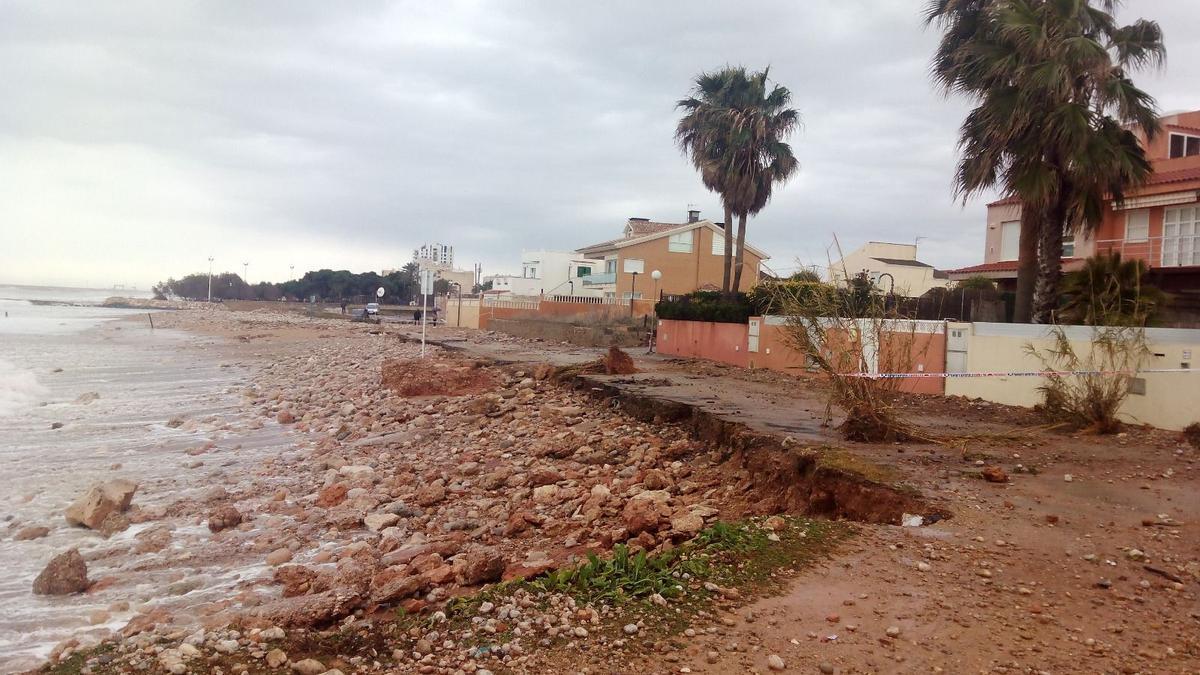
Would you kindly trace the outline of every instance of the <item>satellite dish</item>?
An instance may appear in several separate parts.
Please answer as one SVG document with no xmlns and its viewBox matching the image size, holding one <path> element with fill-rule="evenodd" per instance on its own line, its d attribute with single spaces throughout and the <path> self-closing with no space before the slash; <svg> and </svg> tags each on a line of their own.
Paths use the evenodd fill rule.
<svg viewBox="0 0 1200 675">
<path fill-rule="evenodd" d="M 385 288 L 383 287 L 379 287 L 376 292 L 376 296 L 381 299 L 385 294 Z"/>
</svg>

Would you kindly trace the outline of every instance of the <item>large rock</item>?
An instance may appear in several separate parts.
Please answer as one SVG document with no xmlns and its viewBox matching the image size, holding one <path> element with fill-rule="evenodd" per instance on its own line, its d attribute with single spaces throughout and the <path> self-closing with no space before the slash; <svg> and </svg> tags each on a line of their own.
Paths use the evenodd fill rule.
<svg viewBox="0 0 1200 675">
<path fill-rule="evenodd" d="M 87 577 L 87 569 L 85 561 L 77 549 L 72 549 L 53 558 L 33 582 L 33 593 L 40 595 L 64 595 L 81 592 L 87 589 L 90 583 Z"/>
<path fill-rule="evenodd" d="M 500 580 L 507 565 L 507 561 L 503 555 L 494 549 L 482 547 L 476 547 L 463 552 L 454 557 L 453 566 L 455 578 L 461 585 L 473 585 L 491 582 Z"/>
<path fill-rule="evenodd" d="M 243 516 L 239 510 L 231 505 L 225 505 L 215 509 L 208 514 L 207 520 L 208 527 L 210 531 L 215 533 L 230 528 L 238 526 L 243 520 Z"/>
<path fill-rule="evenodd" d="M 416 503 L 423 507 L 429 507 L 441 503 L 446 497 L 446 490 L 443 481 L 439 480 L 419 490 L 415 497 Z"/>
<path fill-rule="evenodd" d="M 14 541 L 23 541 L 37 539 L 47 536 L 50 531 L 48 527 L 40 526 L 30 526 L 22 529 L 17 532 L 14 537 Z"/>
<path fill-rule="evenodd" d="M 409 575 L 403 567 L 390 567 L 375 574 L 371 583 L 370 598 L 371 602 L 380 604 L 395 602 L 412 596 L 423 591 L 429 587 L 429 581 L 421 575 Z"/>
<path fill-rule="evenodd" d="M 671 512 L 667 502 L 670 496 L 664 491 L 645 491 L 637 495 L 626 503 L 622 513 L 626 528 L 630 535 L 634 535 L 644 532 L 656 532 L 665 521 L 670 518 Z"/>
<path fill-rule="evenodd" d="M 68 508 L 64 514 L 67 521 L 73 525 L 82 525 L 92 529 L 98 529 L 107 517 L 113 513 L 121 513 L 127 510 L 138 487 L 135 482 L 125 479 L 116 479 L 94 486 Z"/>
<path fill-rule="evenodd" d="M 368 530 L 374 532 L 378 532 L 394 525 L 399 522 L 400 518 L 398 515 L 390 513 L 375 513 L 366 516 L 363 521 Z"/>
</svg>

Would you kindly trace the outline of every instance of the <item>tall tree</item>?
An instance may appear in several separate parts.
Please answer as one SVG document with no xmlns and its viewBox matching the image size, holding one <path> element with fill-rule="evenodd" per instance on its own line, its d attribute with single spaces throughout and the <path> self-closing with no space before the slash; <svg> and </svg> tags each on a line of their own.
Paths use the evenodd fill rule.
<svg viewBox="0 0 1200 675">
<path fill-rule="evenodd" d="M 1127 71 L 1163 61 L 1165 54 L 1158 24 L 1143 20 L 1120 27 L 1111 14 L 1116 2 L 1107 0 L 1049 0 L 934 0 L 927 9 L 927 20 L 940 25 L 945 33 L 933 60 L 934 78 L 949 92 L 961 92 L 979 101 L 962 126 L 960 144 L 962 154 L 956 176 L 956 190 L 962 198 L 996 186 L 1020 197 L 1022 204 L 1016 320 L 1048 322 L 1058 304 L 1063 235 L 1098 226 L 1104 198 L 1122 200 L 1126 189 L 1145 180 L 1152 170 L 1131 127 L 1140 127 L 1148 137 L 1158 132 L 1154 99 L 1131 83 Z"/>
<path fill-rule="evenodd" d="M 725 214 L 725 272 L 723 276 L 723 291 L 735 293 L 739 290 L 744 262 L 744 249 L 747 218 L 760 212 L 769 201 L 775 184 L 785 182 L 795 173 L 798 164 L 786 139 L 799 124 L 799 114 L 789 106 L 791 95 L 787 88 L 769 83 L 769 68 L 751 75 L 743 68 L 727 68 L 713 73 L 705 73 L 697 78 L 692 97 L 680 101 L 677 106 L 686 113 L 677 126 L 676 139 L 700 172 L 705 186 L 721 195 Z M 736 255 L 730 231 L 733 215 L 738 215 Z"/>
<path fill-rule="evenodd" d="M 696 78 L 691 96 L 679 101 L 676 108 L 685 112 L 677 125 L 675 138 L 682 151 L 688 155 L 693 165 L 700 173 L 705 188 L 720 195 L 724 212 L 724 247 L 722 292 L 728 294 L 730 290 L 733 255 L 733 239 L 730 235 L 733 214 L 729 189 L 722 181 L 723 177 L 716 169 L 716 161 L 729 154 L 727 126 L 727 117 L 732 105 L 732 94 L 736 80 L 745 78 L 745 68 L 726 67 L 720 70 L 701 74 Z"/>
</svg>

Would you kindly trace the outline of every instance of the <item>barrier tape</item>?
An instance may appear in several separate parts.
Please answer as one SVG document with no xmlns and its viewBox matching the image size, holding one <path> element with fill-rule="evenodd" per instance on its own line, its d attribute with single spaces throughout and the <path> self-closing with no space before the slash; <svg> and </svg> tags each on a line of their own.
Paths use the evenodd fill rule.
<svg viewBox="0 0 1200 675">
<path fill-rule="evenodd" d="M 876 379 L 929 378 L 959 378 L 988 377 L 1045 377 L 1051 375 L 1067 376 L 1090 375 L 1126 375 L 1135 376 L 1148 373 L 1183 373 L 1200 371 L 1189 368 L 1166 368 L 1164 369 L 1147 369 L 1132 371 L 1106 371 L 1088 370 L 1066 371 L 1022 371 L 1000 372 L 946 373 L 851 373 L 842 375 L 846 377 L 858 377 Z"/>
</svg>

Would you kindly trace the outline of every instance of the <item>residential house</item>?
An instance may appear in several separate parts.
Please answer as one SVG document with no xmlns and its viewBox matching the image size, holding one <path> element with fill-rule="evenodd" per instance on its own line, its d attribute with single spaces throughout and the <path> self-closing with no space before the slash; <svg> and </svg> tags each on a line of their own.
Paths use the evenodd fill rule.
<svg viewBox="0 0 1200 675">
<path fill-rule="evenodd" d="M 655 222 L 645 218 L 630 218 L 619 238 L 580 248 L 577 252 L 596 262 L 597 268 L 593 274 L 583 278 L 585 289 L 621 299 L 652 297 L 654 293 L 683 294 L 698 290 L 719 290 L 723 281 L 724 225 L 699 219 L 699 211 L 691 210 L 685 223 Z M 746 243 L 743 261 L 742 290 L 747 289 L 758 281 L 761 262 L 770 258 L 762 251 Z M 652 278 L 655 271 L 662 273 L 657 282 Z"/>
<path fill-rule="evenodd" d="M 492 294 L 531 297 L 547 295 L 601 296 L 601 292 L 593 288 L 585 288 L 583 279 L 599 269 L 596 261 L 574 252 L 539 249 L 522 251 L 522 271 L 520 275 L 492 275 L 484 278 L 484 282 L 492 281 Z"/>
<path fill-rule="evenodd" d="M 847 276 L 852 277 L 864 272 L 881 291 L 909 297 L 920 297 L 932 288 L 949 286 L 951 282 L 946 272 L 937 270 L 931 265 L 917 260 L 917 245 L 907 244 L 880 242 L 869 242 L 830 265 L 828 270 L 830 282 L 844 284 Z"/>
<path fill-rule="evenodd" d="M 422 258 L 417 260 L 419 271 L 432 270 L 436 279 L 443 279 L 460 286 L 463 293 L 470 293 L 475 285 L 475 272 L 471 270 L 456 269 L 450 264 Z"/>
<path fill-rule="evenodd" d="M 1119 252 L 1124 258 L 1137 258 L 1147 262 L 1153 282 L 1161 288 L 1173 292 L 1200 291 L 1200 114 L 1199 110 L 1168 115 L 1161 119 L 1163 132 L 1150 141 L 1140 134 L 1148 157 L 1153 165 L 1154 173 L 1146 184 L 1129 192 L 1123 202 L 1106 201 L 1103 219 L 1093 233 L 1065 234 L 1063 265 L 1067 271 L 1081 267 L 1084 258 L 1101 253 Z M 1021 211 L 1020 199 L 1010 197 L 988 204 L 984 259 L 982 264 L 950 271 L 951 279 L 960 279 L 978 275 L 995 279 L 1004 290 L 1013 290 L 1015 286 Z"/>
</svg>

